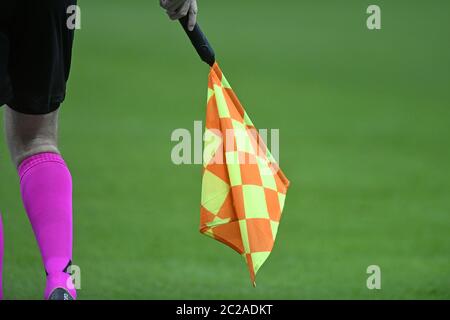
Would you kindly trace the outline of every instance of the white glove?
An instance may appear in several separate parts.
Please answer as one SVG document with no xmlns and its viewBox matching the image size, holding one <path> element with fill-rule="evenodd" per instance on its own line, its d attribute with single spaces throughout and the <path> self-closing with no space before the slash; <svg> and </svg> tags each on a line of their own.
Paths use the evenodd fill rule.
<svg viewBox="0 0 450 320">
<path fill-rule="evenodd" d="M 160 0 L 160 6 L 165 9 L 169 17 L 173 20 L 177 20 L 185 16 L 188 16 L 188 30 L 192 31 L 196 23 L 198 9 L 196 0 Z"/>
</svg>

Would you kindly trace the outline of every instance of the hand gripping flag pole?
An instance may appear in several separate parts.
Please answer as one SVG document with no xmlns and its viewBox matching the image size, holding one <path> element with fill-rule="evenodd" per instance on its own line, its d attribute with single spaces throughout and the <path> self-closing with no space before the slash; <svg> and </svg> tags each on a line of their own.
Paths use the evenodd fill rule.
<svg viewBox="0 0 450 320">
<path fill-rule="evenodd" d="M 256 273 L 268 257 L 273 247 L 282 213 L 289 182 L 281 170 L 224 76 L 215 59 L 215 53 L 197 23 L 192 31 L 187 30 L 187 20 L 185 16 L 180 22 L 202 60 L 211 67 L 208 80 L 208 91 L 206 117 L 206 125 L 204 137 L 203 169 L 200 220 L 200 232 L 227 245 L 243 256 L 248 266 L 252 283 L 255 287 Z"/>
</svg>

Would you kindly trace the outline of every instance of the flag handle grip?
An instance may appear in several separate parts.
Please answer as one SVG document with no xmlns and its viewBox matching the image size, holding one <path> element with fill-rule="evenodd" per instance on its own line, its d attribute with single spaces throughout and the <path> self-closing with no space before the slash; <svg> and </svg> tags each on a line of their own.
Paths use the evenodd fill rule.
<svg viewBox="0 0 450 320">
<path fill-rule="evenodd" d="M 197 52 L 201 59 L 201 60 L 211 66 L 215 63 L 215 54 L 213 49 L 209 43 L 206 37 L 197 23 L 192 31 L 189 31 L 187 26 L 188 24 L 188 17 L 186 16 L 178 20 L 179 21 Z"/>
</svg>

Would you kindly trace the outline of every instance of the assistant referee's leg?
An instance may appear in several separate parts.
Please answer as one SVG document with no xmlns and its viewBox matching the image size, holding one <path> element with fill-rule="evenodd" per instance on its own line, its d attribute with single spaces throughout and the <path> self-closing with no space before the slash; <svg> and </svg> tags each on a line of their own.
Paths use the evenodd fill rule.
<svg viewBox="0 0 450 320">
<path fill-rule="evenodd" d="M 33 228 L 40 250 L 47 278 L 46 288 L 44 294 L 44 299 L 76 299 L 76 292 L 71 281 L 68 269 L 72 259 L 72 228 L 72 179 L 69 170 L 58 149 L 58 111 L 40 115 L 31 115 L 18 112 L 6 106 L 4 120 L 7 143 L 14 163 L 18 169 L 22 199 L 26 211 Z"/>
</svg>

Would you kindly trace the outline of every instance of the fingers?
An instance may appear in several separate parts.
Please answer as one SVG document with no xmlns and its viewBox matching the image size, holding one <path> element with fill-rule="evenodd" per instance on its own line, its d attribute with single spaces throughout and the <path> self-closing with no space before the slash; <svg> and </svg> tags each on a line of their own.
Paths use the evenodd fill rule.
<svg viewBox="0 0 450 320">
<path fill-rule="evenodd" d="M 175 20 L 185 16 L 188 12 L 190 4 L 190 0 L 186 0 L 183 2 L 178 4 L 178 6 L 176 5 L 169 5 L 166 9 L 167 14 L 169 15 L 170 19 Z"/>
<path fill-rule="evenodd" d="M 194 29 L 196 22 L 198 9 L 196 0 L 193 0 L 189 9 L 188 15 L 188 30 L 191 31 Z"/>
<path fill-rule="evenodd" d="M 169 11 L 177 11 L 181 6 L 185 4 L 185 2 L 189 2 L 189 0 L 166 0 L 168 3 L 168 5 L 166 9 Z"/>
<path fill-rule="evenodd" d="M 160 6 L 168 11 L 177 11 L 177 9 L 187 0 L 160 0 Z"/>
<path fill-rule="evenodd" d="M 191 32 L 194 28 L 196 23 L 198 9 L 196 0 L 160 0 L 160 6 L 166 10 L 166 12 L 171 20 L 177 20 L 185 16 L 188 16 L 188 28 Z"/>
<path fill-rule="evenodd" d="M 177 20 L 187 15 L 189 11 L 191 4 L 191 0 L 188 0 L 184 2 L 181 7 L 180 7 L 175 10 L 167 10 L 167 13 L 172 20 Z"/>
</svg>

